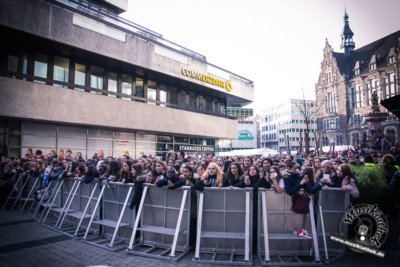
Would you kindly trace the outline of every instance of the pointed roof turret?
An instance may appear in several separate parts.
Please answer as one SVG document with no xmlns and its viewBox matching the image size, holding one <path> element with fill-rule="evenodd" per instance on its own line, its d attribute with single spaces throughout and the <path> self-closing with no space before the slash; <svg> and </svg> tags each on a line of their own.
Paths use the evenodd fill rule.
<svg viewBox="0 0 400 267">
<path fill-rule="evenodd" d="M 349 16 L 348 16 L 346 8 L 345 7 L 344 18 L 344 26 L 343 31 L 341 37 L 342 41 L 341 46 L 341 48 L 344 48 L 346 57 L 347 56 L 349 56 L 352 51 L 353 51 L 355 47 L 355 43 L 353 42 L 353 38 L 354 34 L 351 29 L 349 25 Z"/>
</svg>

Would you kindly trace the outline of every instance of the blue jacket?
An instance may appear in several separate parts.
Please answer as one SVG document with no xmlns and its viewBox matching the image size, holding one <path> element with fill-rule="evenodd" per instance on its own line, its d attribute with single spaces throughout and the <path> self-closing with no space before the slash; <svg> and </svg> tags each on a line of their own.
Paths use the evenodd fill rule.
<svg viewBox="0 0 400 267">
<path fill-rule="evenodd" d="M 284 180 L 285 186 L 285 190 L 290 196 L 294 196 L 301 188 L 304 188 L 309 194 L 313 194 L 322 189 L 322 185 L 318 183 L 314 184 L 310 182 L 301 185 L 300 182 L 302 179 L 299 174 L 295 173 L 296 174 L 290 173 L 289 172 L 289 176 L 285 179 Z"/>
<path fill-rule="evenodd" d="M 184 184 L 185 186 L 185 181 L 180 179 L 176 177 L 175 177 L 170 181 L 173 183 L 173 187 L 168 189 L 175 189 L 183 186 Z M 167 186 L 168 184 L 168 178 L 166 177 L 156 183 L 156 186 L 159 187 Z"/>
</svg>

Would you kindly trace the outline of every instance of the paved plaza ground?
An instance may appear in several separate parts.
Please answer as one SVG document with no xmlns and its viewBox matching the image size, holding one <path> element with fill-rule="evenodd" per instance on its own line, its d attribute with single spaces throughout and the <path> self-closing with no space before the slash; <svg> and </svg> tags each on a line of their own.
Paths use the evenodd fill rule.
<svg viewBox="0 0 400 267">
<path fill-rule="evenodd" d="M 95 265 L 112 266 L 159 266 L 160 264 L 164 267 L 171 266 L 207 266 L 207 265 L 191 262 L 194 254 L 193 250 L 178 262 L 163 261 L 144 257 L 129 255 L 124 250 L 117 252 L 113 252 L 102 249 L 72 238 L 39 223 L 30 216 L 8 211 L 0 211 L 0 266 L 4 267 L 9 266 L 91 266 Z M 360 254 L 353 252 L 349 252 L 343 257 L 328 266 L 361 266 L 365 267 L 370 266 L 400 266 L 400 249 L 385 250 L 386 254 L 385 260 L 377 257 L 366 254 Z M 260 265 L 259 259 L 255 258 L 254 265 Z"/>
</svg>

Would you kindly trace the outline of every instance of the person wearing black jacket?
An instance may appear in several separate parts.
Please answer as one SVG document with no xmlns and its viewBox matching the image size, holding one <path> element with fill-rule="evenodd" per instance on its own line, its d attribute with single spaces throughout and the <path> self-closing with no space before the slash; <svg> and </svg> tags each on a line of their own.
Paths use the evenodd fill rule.
<svg viewBox="0 0 400 267">
<path fill-rule="evenodd" d="M 172 190 L 183 186 L 184 184 L 185 186 L 185 182 L 183 179 L 179 179 L 177 176 L 176 170 L 174 168 L 170 167 L 169 169 L 168 167 L 167 173 L 165 178 L 163 178 L 157 182 L 156 181 L 156 186 L 159 187 L 165 187 Z"/>
<path fill-rule="evenodd" d="M 285 184 L 285 190 L 290 196 L 294 196 L 299 191 L 303 188 L 304 190 L 310 194 L 314 194 L 319 191 L 322 187 L 321 183 L 313 184 L 315 183 L 310 182 L 310 178 L 306 176 L 302 177 L 300 175 L 298 171 L 299 167 L 297 163 L 295 162 L 290 162 L 288 165 L 288 177 L 284 180 Z"/>
<path fill-rule="evenodd" d="M 229 185 L 235 187 L 244 187 L 244 185 L 243 181 L 244 177 L 243 172 L 241 168 L 240 163 L 236 162 L 232 162 L 228 168 L 224 178 L 224 180 L 228 180 L 229 181 Z"/>
</svg>

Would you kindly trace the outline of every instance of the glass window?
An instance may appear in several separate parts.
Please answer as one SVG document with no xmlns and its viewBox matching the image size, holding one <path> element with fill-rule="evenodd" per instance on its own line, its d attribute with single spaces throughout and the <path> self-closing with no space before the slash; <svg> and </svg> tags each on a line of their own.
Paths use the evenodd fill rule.
<svg viewBox="0 0 400 267">
<path fill-rule="evenodd" d="M 46 79 L 47 78 L 48 64 L 47 62 L 48 60 L 47 56 L 42 54 L 37 53 L 36 55 L 35 53 L 34 72 L 34 76 Z M 35 82 L 42 83 L 46 83 L 43 81 L 35 80 Z"/>
<path fill-rule="evenodd" d="M 75 63 L 75 69 L 74 82 L 76 85 L 85 86 L 86 76 L 86 69 L 85 65 L 77 63 Z M 84 91 L 82 90 L 84 89 L 75 87 L 75 90 L 77 90 Z"/>
<path fill-rule="evenodd" d="M 220 105 L 220 113 L 222 114 L 226 114 L 226 111 L 225 104 L 221 102 Z"/>
<path fill-rule="evenodd" d="M 55 81 L 59 81 L 63 82 L 68 83 L 69 77 L 69 59 L 64 57 L 60 57 L 56 56 L 54 59 L 54 69 L 53 80 Z M 68 87 L 65 85 L 61 85 L 61 87 Z"/>
<path fill-rule="evenodd" d="M 138 97 L 144 98 L 144 84 L 143 79 L 137 78 L 136 79 L 135 83 L 136 87 L 136 91 L 135 95 Z"/>
<path fill-rule="evenodd" d="M 149 80 L 148 82 L 147 95 L 147 99 L 151 100 L 156 101 L 157 89 L 156 91 L 157 86 L 156 82 L 152 81 Z M 150 104 L 155 104 L 155 102 L 147 102 Z"/>
<path fill-rule="evenodd" d="M 165 85 L 160 85 L 160 97 L 159 101 L 165 103 L 167 102 L 167 86 Z M 165 107 L 165 105 L 163 104 L 160 105 Z"/>
<path fill-rule="evenodd" d="M 23 64 L 23 70 L 22 70 L 24 75 L 28 74 L 27 73 L 27 67 L 28 61 L 27 56 L 25 53 L 23 56 L 22 54 Z M 25 76 L 23 79 L 24 80 L 26 80 Z"/>
<path fill-rule="evenodd" d="M 210 111 L 212 111 L 212 107 L 211 98 L 210 96 L 206 96 L 205 98 L 206 102 L 206 111 L 212 112 Z"/>
<path fill-rule="evenodd" d="M 214 112 L 217 113 L 219 112 L 218 107 L 218 102 L 215 98 L 214 101 Z"/>
<path fill-rule="evenodd" d="M 176 87 L 170 87 L 169 90 L 169 103 L 176 105 L 178 105 L 178 91 Z"/>
<path fill-rule="evenodd" d="M 201 138 L 190 138 L 190 144 L 194 144 L 201 145 L 203 144 L 203 139 Z"/>
<path fill-rule="evenodd" d="M 131 96 L 132 94 L 132 75 L 122 74 L 121 79 L 121 93 L 124 94 Z M 122 97 L 124 99 L 131 100 L 131 98 L 125 97 L 126 98 Z"/>
<path fill-rule="evenodd" d="M 193 109 L 193 111 L 196 107 L 196 94 L 193 92 L 189 92 L 189 105 L 190 109 Z"/>
<path fill-rule="evenodd" d="M 202 95 L 199 95 L 199 110 L 204 110 L 204 99 Z"/>
<path fill-rule="evenodd" d="M 103 89 L 103 69 L 100 67 L 95 66 L 91 66 L 90 72 L 91 70 L 90 81 L 90 87 L 93 88 L 101 90 Z M 95 91 L 94 93 L 96 93 Z"/>
<path fill-rule="evenodd" d="M 174 142 L 177 143 L 185 143 L 185 144 L 189 143 L 189 139 L 190 138 L 186 137 L 175 136 L 174 138 Z"/>
<path fill-rule="evenodd" d="M 9 55 L 8 54 L 7 71 L 12 72 L 18 72 L 18 58 L 17 56 Z"/>
<path fill-rule="evenodd" d="M 114 93 L 116 94 L 107 94 L 112 97 L 116 97 L 117 89 L 117 74 L 113 72 L 109 72 L 108 75 L 108 86 L 107 90 L 110 92 Z"/>
<path fill-rule="evenodd" d="M 187 106 L 186 99 L 186 93 L 187 95 L 186 91 L 181 90 L 179 94 L 180 101 L 180 105 L 181 107 L 185 107 Z"/>
</svg>

